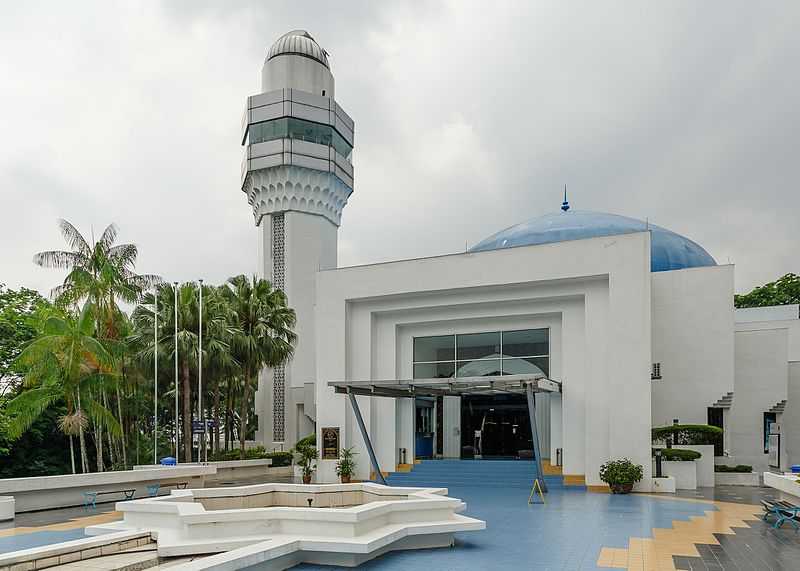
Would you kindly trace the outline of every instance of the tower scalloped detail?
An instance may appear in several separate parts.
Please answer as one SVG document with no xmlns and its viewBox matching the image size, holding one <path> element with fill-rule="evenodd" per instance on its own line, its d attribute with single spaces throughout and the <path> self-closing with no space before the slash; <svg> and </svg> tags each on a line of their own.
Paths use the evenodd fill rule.
<svg viewBox="0 0 800 571">
<path fill-rule="evenodd" d="M 252 206 L 256 224 L 259 225 L 263 216 L 279 212 L 296 211 L 323 216 L 338 227 L 341 223 L 342 212 L 353 190 L 332 173 L 301 167 L 288 165 L 249 172 L 242 188 L 248 197 L 248 201 Z"/>
</svg>

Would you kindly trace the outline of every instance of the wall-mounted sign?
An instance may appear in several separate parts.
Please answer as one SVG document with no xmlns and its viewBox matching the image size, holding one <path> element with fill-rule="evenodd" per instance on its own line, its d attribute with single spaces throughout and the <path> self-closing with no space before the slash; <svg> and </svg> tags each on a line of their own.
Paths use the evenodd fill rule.
<svg viewBox="0 0 800 571">
<path fill-rule="evenodd" d="M 339 427 L 321 427 L 322 449 L 322 460 L 335 460 L 339 458 L 340 440 L 340 431 Z"/>
</svg>

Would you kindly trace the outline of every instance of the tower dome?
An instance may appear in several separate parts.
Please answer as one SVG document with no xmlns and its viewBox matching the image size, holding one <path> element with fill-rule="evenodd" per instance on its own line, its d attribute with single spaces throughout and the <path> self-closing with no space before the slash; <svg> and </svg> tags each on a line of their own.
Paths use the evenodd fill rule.
<svg viewBox="0 0 800 571">
<path fill-rule="evenodd" d="M 647 231 L 651 232 L 651 271 L 656 272 L 717 265 L 714 258 L 702 247 L 690 239 L 662 227 L 636 219 L 608 213 L 585 211 L 575 211 L 567 209 L 560 212 L 547 214 L 505 229 L 483 240 L 471 248 L 469 252 L 477 252 L 521 246 L 546 244 L 566 241 Z"/>
<path fill-rule="evenodd" d="M 318 62 L 330 69 L 327 56 L 327 52 L 320 46 L 308 32 L 304 30 L 293 30 L 279 37 L 268 50 L 267 61 L 282 55 L 297 55 L 309 58 Z"/>
</svg>

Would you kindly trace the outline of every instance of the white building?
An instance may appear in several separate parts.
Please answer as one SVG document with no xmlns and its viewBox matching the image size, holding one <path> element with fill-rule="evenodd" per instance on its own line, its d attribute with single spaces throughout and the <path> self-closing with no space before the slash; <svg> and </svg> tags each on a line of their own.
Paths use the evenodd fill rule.
<svg viewBox="0 0 800 571">
<path fill-rule="evenodd" d="M 609 458 L 628 457 L 644 465 L 650 478 L 651 426 L 679 423 L 717 423 L 724 427 L 727 462 L 752 464 L 756 470 L 767 469 L 764 427 L 770 421 L 783 426 L 782 464 L 800 461 L 800 404 L 800 380 L 800 323 L 797 306 L 743 310 L 733 308 L 734 265 L 719 265 L 699 244 L 658 226 L 618 215 L 570 210 L 566 198 L 561 210 L 511 227 L 484 240 L 465 253 L 337 269 L 337 233 L 343 210 L 353 190 L 353 122 L 334 99 L 334 82 L 325 52 L 306 31 L 293 31 L 280 38 L 269 51 L 263 70 L 262 93 L 249 98 L 242 132 L 247 151 L 241 181 L 262 232 L 263 274 L 285 290 L 298 315 L 296 355 L 288 366 L 265 374 L 256 397 L 260 440 L 269 448 L 290 447 L 301 437 L 324 428 L 338 428 L 342 446 L 355 446 L 367 460 L 367 451 L 346 395 L 336 394 L 328 382 L 477 377 L 510 374 L 544 377 L 560 382 L 562 391 L 535 396 L 542 458 L 561 465 L 571 481 L 599 484 L 598 467 Z M 410 398 L 356 397 L 381 470 L 389 471 L 420 456 L 517 456 L 533 449 L 525 398 L 513 394 Z M 321 459 L 319 481 L 333 481 L 335 461 Z M 369 475 L 369 463 L 359 462 L 360 478 Z"/>
</svg>

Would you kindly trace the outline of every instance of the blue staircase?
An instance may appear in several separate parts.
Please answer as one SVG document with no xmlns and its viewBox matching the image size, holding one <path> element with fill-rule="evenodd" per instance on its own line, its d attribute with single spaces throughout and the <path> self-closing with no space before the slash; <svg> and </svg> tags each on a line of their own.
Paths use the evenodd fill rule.
<svg viewBox="0 0 800 571">
<path fill-rule="evenodd" d="M 489 485 L 530 490 L 536 474 L 536 463 L 532 461 L 498 460 L 428 460 L 415 465 L 412 471 L 407 473 L 395 472 L 389 475 L 387 482 L 391 486 L 418 487 L 481 487 Z M 545 482 L 549 488 L 564 488 L 563 478 L 559 476 L 545 476 Z"/>
</svg>

